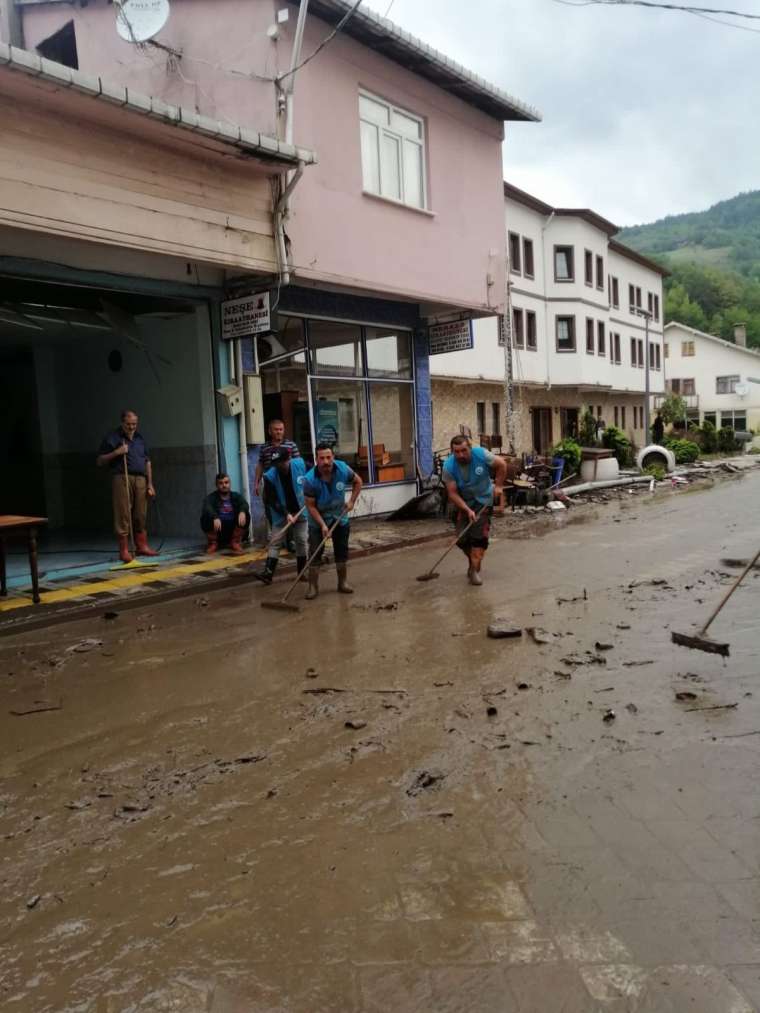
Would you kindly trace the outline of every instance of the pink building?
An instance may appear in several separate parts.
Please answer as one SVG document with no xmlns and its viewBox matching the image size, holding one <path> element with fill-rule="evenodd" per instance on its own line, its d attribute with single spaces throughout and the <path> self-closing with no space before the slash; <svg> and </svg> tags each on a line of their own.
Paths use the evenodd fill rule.
<svg viewBox="0 0 760 1013">
<path fill-rule="evenodd" d="M 274 263 L 267 266 L 235 253 L 214 280 L 219 294 L 270 291 L 273 333 L 239 343 L 242 371 L 260 376 L 265 418 L 280 417 L 308 457 L 319 438 L 331 438 L 338 454 L 361 471 L 370 486 L 363 507 L 372 513 L 392 509 L 414 492 L 417 470 L 430 471 L 432 433 L 427 328 L 434 323 L 490 316 L 502 310 L 505 285 L 502 156 L 505 120 L 538 120 L 537 113 L 370 11 L 342 0 L 311 0 L 298 43 L 299 4 L 267 0 L 172 0 L 169 18 L 153 39 L 139 45 L 123 40 L 116 31 L 117 7 L 103 0 L 80 7 L 61 0 L 39 3 L 16 0 L 16 37 L 26 49 L 127 90 L 210 119 L 225 133 L 279 144 L 285 160 L 269 178 L 270 194 L 251 189 L 250 216 L 272 240 Z M 238 455 L 242 464 L 236 481 L 249 482 L 257 456 L 256 433 L 217 417 L 218 458 L 231 470 Z M 211 337 L 216 383 L 223 382 L 232 356 Z M 230 217 L 228 229 L 244 250 L 251 242 L 237 234 L 237 218 Z M 129 165 L 131 140 L 126 127 L 122 163 Z M 304 65 L 289 75 L 294 48 Z"/>
</svg>

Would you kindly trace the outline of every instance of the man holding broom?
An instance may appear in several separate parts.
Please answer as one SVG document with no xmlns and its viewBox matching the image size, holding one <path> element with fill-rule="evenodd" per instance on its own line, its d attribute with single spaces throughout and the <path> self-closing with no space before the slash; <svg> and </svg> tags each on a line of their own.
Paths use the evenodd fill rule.
<svg viewBox="0 0 760 1013">
<path fill-rule="evenodd" d="M 133 562 L 129 544 L 130 516 L 137 556 L 157 556 L 156 552 L 148 546 L 146 528 L 147 500 L 156 496 L 152 478 L 152 468 L 149 451 L 142 435 L 137 431 L 138 416 L 133 410 L 123 409 L 120 427 L 106 435 L 102 441 L 96 461 L 99 467 L 108 466 L 111 473 L 114 526 L 118 541 L 120 560 L 125 563 Z"/>
<path fill-rule="evenodd" d="M 457 531 L 462 532 L 470 523 L 474 522 L 457 544 L 468 558 L 469 564 L 467 575 L 470 583 L 475 586 L 482 585 L 481 568 L 483 559 L 489 543 L 490 523 L 494 501 L 498 499 L 497 513 L 503 513 L 503 485 L 506 475 L 506 461 L 481 447 L 472 447 L 469 438 L 459 435 L 452 438 L 450 445 L 451 453 L 444 463 L 443 476 L 449 499 L 457 509 L 455 521 Z M 490 478 L 493 470 L 494 481 Z"/>
<path fill-rule="evenodd" d="M 316 598 L 319 591 L 319 572 L 324 546 L 317 552 L 318 545 L 327 537 L 330 528 L 337 524 L 332 534 L 332 540 L 338 580 L 338 592 L 351 595 L 354 589 L 347 583 L 347 568 L 350 527 L 348 515 L 355 506 L 363 484 L 361 479 L 345 462 L 335 459 L 331 444 L 319 443 L 316 449 L 316 465 L 306 474 L 303 489 L 306 505 L 309 515 L 309 556 L 316 554 L 309 567 L 309 589 L 305 598 L 310 600 Z M 351 491 L 349 502 L 345 502 L 345 494 L 349 486 Z"/>
<path fill-rule="evenodd" d="M 271 465 L 263 474 L 264 491 L 263 497 L 272 526 L 268 544 L 265 569 L 253 575 L 267 585 L 272 583 L 284 537 L 289 530 L 294 532 L 298 575 L 305 569 L 308 551 L 308 541 L 307 522 L 303 489 L 306 472 L 306 466 L 301 456 L 292 456 L 289 446 L 281 446 L 272 450 Z"/>
</svg>

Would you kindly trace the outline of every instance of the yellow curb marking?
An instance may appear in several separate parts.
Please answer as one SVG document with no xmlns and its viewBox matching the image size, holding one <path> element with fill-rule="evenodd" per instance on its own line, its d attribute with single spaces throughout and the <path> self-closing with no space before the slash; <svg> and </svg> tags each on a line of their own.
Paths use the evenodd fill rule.
<svg viewBox="0 0 760 1013">
<path fill-rule="evenodd" d="M 266 549 L 248 551 L 243 556 L 227 557 L 219 557 L 192 564 L 170 566 L 147 570 L 143 572 L 127 570 L 123 576 L 118 576 L 105 581 L 92 582 L 41 593 L 41 604 L 49 604 L 63 602 L 88 595 L 94 595 L 106 591 L 115 591 L 143 585 L 173 577 L 178 577 L 200 572 L 212 572 L 260 560 L 266 557 Z M 0 613 L 32 606 L 31 594 L 0 601 Z"/>
</svg>

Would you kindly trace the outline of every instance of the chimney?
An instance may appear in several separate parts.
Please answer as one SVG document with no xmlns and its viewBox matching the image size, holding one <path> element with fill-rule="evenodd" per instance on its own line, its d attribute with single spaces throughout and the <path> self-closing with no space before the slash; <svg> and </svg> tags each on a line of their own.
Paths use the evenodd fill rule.
<svg viewBox="0 0 760 1013">
<path fill-rule="evenodd" d="M 747 339 L 746 324 L 742 323 L 736 323 L 734 326 L 734 341 L 737 346 L 746 348 L 747 344 Z"/>
</svg>

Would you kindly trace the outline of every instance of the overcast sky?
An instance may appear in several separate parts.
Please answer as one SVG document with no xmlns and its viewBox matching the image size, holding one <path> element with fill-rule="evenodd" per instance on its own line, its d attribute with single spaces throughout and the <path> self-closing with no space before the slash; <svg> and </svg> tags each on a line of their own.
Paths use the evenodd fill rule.
<svg viewBox="0 0 760 1013">
<path fill-rule="evenodd" d="M 760 22 L 744 22 L 756 32 L 732 29 L 689 14 L 619 6 L 568 7 L 553 0 L 393 0 L 389 18 L 542 113 L 543 121 L 537 124 L 508 124 L 504 150 L 505 178 L 555 206 L 588 206 L 621 226 L 651 221 L 668 214 L 702 209 L 742 191 L 760 188 L 760 132 L 758 128 L 758 78 L 760 74 Z M 760 14 L 760 2 L 692 0 L 700 5 Z M 384 15 L 390 0 L 368 0 L 368 6 Z"/>
</svg>

